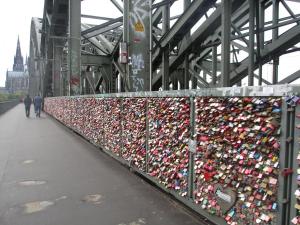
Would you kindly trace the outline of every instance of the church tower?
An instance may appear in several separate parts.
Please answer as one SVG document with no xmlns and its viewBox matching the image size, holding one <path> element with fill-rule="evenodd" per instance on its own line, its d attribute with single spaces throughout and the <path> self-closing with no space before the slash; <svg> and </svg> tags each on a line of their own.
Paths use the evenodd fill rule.
<svg viewBox="0 0 300 225">
<path fill-rule="evenodd" d="M 17 47 L 16 52 L 16 54 L 14 58 L 13 71 L 17 71 L 24 72 L 24 68 L 23 59 L 21 52 L 19 37 L 18 35 Z"/>
</svg>

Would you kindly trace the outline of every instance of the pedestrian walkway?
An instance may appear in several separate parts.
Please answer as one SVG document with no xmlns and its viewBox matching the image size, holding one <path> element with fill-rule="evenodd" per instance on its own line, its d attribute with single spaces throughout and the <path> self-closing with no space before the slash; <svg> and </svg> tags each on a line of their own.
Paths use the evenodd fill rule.
<svg viewBox="0 0 300 225">
<path fill-rule="evenodd" d="M 26 118 L 23 104 L 21 104 L 0 116 L 0 225 L 145 225 L 192 225 L 205 224 L 197 217 L 171 198 L 130 171 L 118 162 L 60 124 L 43 113 L 40 118 L 35 118 L 32 107 L 30 118 Z"/>
</svg>

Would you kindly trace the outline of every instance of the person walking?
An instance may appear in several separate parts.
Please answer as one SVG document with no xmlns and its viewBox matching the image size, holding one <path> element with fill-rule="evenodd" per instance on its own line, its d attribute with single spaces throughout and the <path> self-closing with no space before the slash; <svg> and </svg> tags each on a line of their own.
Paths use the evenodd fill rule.
<svg viewBox="0 0 300 225">
<path fill-rule="evenodd" d="M 30 108 L 32 103 L 32 99 L 30 97 L 28 93 L 26 97 L 24 100 L 25 109 L 26 117 L 29 117 L 30 115 Z"/>
<path fill-rule="evenodd" d="M 42 104 L 42 99 L 40 95 L 38 95 L 34 97 L 34 105 L 36 116 L 36 117 L 40 117 L 41 108 Z"/>
</svg>

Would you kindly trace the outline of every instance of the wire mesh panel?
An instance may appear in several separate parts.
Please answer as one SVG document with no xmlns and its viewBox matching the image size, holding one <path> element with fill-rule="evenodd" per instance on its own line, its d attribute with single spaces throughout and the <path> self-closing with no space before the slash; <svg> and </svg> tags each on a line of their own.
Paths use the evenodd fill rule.
<svg viewBox="0 0 300 225">
<path fill-rule="evenodd" d="M 180 196 L 187 196 L 188 190 L 188 170 L 189 160 L 188 143 L 190 132 L 189 128 L 190 120 L 190 109 L 189 98 L 149 98 L 149 112 L 148 110 L 149 128 L 149 174 L 156 179 L 168 189 L 176 190 Z"/>
<path fill-rule="evenodd" d="M 81 107 L 84 107 L 80 105 L 81 103 L 81 98 L 79 97 L 75 97 L 77 98 L 72 98 L 71 101 L 72 116 L 71 119 L 71 126 L 75 131 L 79 132 L 79 130 L 78 130 L 80 126 L 81 120 Z"/>
<path fill-rule="evenodd" d="M 196 97 L 196 128 L 198 145 L 195 157 L 195 182 L 194 201 L 212 214 L 224 217 L 228 224 L 277 224 L 278 201 L 277 197 L 278 187 L 280 143 L 279 144 L 281 108 L 281 98 L 261 98 L 257 97 L 253 98 L 249 97 L 243 98 L 238 97 L 226 98 Z"/>
<path fill-rule="evenodd" d="M 91 100 L 90 119 L 90 125 L 91 129 L 90 134 L 90 140 L 97 145 L 103 144 L 103 137 L 104 123 L 105 121 L 103 117 L 104 113 L 104 109 L 103 100 L 104 99 L 94 98 Z"/>
<path fill-rule="evenodd" d="M 114 153 L 115 155 L 120 156 L 121 152 L 121 109 L 120 107 L 121 99 L 117 98 L 106 98 L 103 100 L 104 108 L 104 118 L 105 122 L 103 127 L 104 129 L 104 133 L 103 131 L 105 142 L 104 140 L 103 146 L 108 150 Z"/>
<path fill-rule="evenodd" d="M 122 102 L 122 139 L 123 143 L 122 156 L 126 161 L 130 162 L 130 165 L 139 169 L 144 172 L 146 171 L 146 110 L 147 98 L 124 98 Z"/>
<path fill-rule="evenodd" d="M 67 98 L 61 98 L 61 106 L 60 104 L 61 112 L 61 118 L 59 120 L 63 123 L 67 125 L 68 124 L 69 124 L 70 117 L 69 106 L 69 99 Z"/>
<path fill-rule="evenodd" d="M 95 106 L 96 100 L 95 98 L 84 98 L 83 101 L 84 109 L 82 109 L 82 116 L 83 122 L 80 128 L 80 129 L 82 133 L 89 141 L 93 141 L 93 136 L 94 132 L 93 125 L 94 125 L 93 121 L 94 121 L 96 116 L 94 113 Z"/>
</svg>

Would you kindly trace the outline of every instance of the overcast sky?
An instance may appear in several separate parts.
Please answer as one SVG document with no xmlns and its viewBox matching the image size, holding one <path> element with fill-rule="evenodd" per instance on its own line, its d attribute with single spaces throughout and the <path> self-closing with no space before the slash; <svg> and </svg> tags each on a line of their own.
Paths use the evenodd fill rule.
<svg viewBox="0 0 300 225">
<path fill-rule="evenodd" d="M 17 38 L 20 37 L 21 50 L 24 58 L 24 64 L 26 58 L 29 54 L 30 22 L 32 17 L 38 17 L 42 18 L 43 14 L 44 0 L 9 0 L 0 6 L 0 23 L 2 31 L 0 37 L 1 46 L 0 51 L 0 86 L 5 86 L 6 70 L 12 70 L 13 62 L 16 51 Z M 110 0 L 85 0 L 81 2 L 82 14 L 109 17 L 116 17 L 121 15 L 117 8 L 112 4 Z M 280 67 L 279 69 L 280 77 L 282 78 L 300 69 L 299 59 L 300 61 L 300 54 L 298 52 L 281 57 Z M 182 11 L 183 0 L 179 0 L 171 7 L 171 16 L 173 16 L 181 13 Z M 264 68 L 265 79 L 271 80 L 272 72 L 272 66 L 267 64 Z M 300 13 L 300 3 L 287 2 L 296 14 Z M 286 10 L 281 5 L 280 12 L 280 17 L 289 16 Z M 87 22 L 98 24 L 101 22 L 100 21 L 95 20 Z M 268 13 L 265 13 L 271 15 L 271 6 Z M 266 20 L 270 20 L 271 18 L 266 18 Z M 157 0 L 158 3 L 161 0 Z M 284 28 L 279 30 L 284 30 Z"/>
<path fill-rule="evenodd" d="M 0 20 L 1 30 L 0 41 L 1 45 L 0 52 L 0 86 L 5 86 L 6 72 L 8 70 L 12 70 L 17 43 L 18 34 L 20 38 L 21 52 L 23 56 L 25 64 L 26 55 L 29 56 L 29 52 L 30 26 L 32 17 L 38 17 L 42 18 L 44 5 L 44 0 L 10 0 L 5 2 L 5 4 L 2 2 L 0 9 Z M 100 15 L 108 17 L 112 17 L 116 16 L 120 14 L 114 5 L 108 0 L 83 0 L 82 3 L 82 14 L 96 15 Z M 96 23 L 98 22 L 94 21 Z"/>
<path fill-rule="evenodd" d="M 14 57 L 16 50 L 18 34 L 20 38 L 21 52 L 24 58 L 24 63 L 26 57 L 29 53 L 29 45 L 30 29 L 31 17 L 42 17 L 43 11 L 44 0 L 10 0 L 8 1 L 2 2 L 0 9 L 0 16 L 1 30 L 0 41 L 1 45 L 0 50 L 0 86 L 5 86 L 6 71 L 12 69 Z"/>
</svg>

